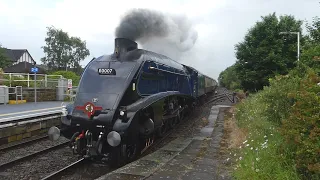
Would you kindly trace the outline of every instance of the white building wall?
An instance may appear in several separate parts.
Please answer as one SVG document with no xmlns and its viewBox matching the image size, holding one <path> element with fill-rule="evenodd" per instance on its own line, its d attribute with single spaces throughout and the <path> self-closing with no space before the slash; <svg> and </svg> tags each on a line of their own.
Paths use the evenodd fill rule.
<svg viewBox="0 0 320 180">
<path fill-rule="evenodd" d="M 21 62 L 26 62 L 33 63 L 32 59 L 26 51 L 20 58 L 20 59 L 16 62 L 12 64 L 17 64 Z"/>
</svg>

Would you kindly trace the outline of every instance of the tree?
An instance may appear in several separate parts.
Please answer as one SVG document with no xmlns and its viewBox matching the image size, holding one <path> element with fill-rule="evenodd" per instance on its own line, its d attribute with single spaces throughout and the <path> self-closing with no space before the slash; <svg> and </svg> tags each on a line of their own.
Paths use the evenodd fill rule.
<svg viewBox="0 0 320 180">
<path fill-rule="evenodd" d="M 86 47 L 86 42 L 81 40 L 79 37 L 69 37 L 68 33 L 61 30 L 62 29 L 57 29 L 53 27 L 47 27 L 48 31 L 47 32 L 47 37 L 45 38 L 46 46 L 42 46 L 45 56 L 40 60 L 46 65 L 47 65 L 50 70 L 66 70 L 69 68 L 67 67 L 74 68 L 76 71 L 81 69 L 80 62 L 90 55 L 90 51 Z"/>
<path fill-rule="evenodd" d="M 218 80 L 220 85 L 228 89 L 233 90 L 239 89 L 241 88 L 240 83 L 240 81 L 237 76 L 235 69 L 235 65 L 233 65 L 227 68 L 219 74 Z"/>
<path fill-rule="evenodd" d="M 291 69 L 295 67 L 295 62 L 297 59 L 297 38 L 293 35 L 280 35 L 280 32 L 286 32 L 290 31 L 294 32 L 298 31 L 301 32 L 302 21 L 296 19 L 292 16 L 287 15 L 277 18 L 276 13 L 274 13 L 262 17 L 262 21 L 258 22 L 251 28 L 245 36 L 244 41 L 235 45 L 236 55 L 237 61 L 235 65 L 235 69 L 242 86 L 245 90 L 254 91 L 262 89 L 269 84 L 268 79 L 277 74 L 286 74 Z M 304 37 L 301 37 L 301 43 L 304 44 Z"/>
<path fill-rule="evenodd" d="M 306 26 L 308 34 L 308 36 L 307 34 L 308 40 L 306 44 L 305 44 L 303 48 L 303 52 L 301 55 L 301 61 L 307 65 L 312 68 L 319 74 L 320 72 L 320 18 L 316 17 L 314 17 L 312 22 L 311 24 L 307 23 Z"/>
<path fill-rule="evenodd" d="M 315 43 L 319 43 L 320 41 L 320 19 L 317 15 L 316 17 L 314 17 L 311 24 L 307 23 L 306 22 L 306 27 L 309 34 L 308 37 L 310 37 L 311 41 Z"/>
<path fill-rule="evenodd" d="M 0 68 L 4 69 L 5 68 L 10 65 L 12 64 L 10 63 L 12 63 L 10 59 L 6 54 L 5 47 L 4 49 L 0 43 Z"/>
</svg>

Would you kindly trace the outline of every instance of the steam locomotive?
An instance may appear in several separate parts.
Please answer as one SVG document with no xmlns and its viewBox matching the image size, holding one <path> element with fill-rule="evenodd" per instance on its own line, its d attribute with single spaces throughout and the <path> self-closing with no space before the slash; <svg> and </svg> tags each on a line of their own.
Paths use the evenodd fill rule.
<svg viewBox="0 0 320 180">
<path fill-rule="evenodd" d="M 173 129 L 186 115 L 192 111 L 200 99 L 210 93 L 214 92 L 217 85 L 216 81 L 193 68 L 179 63 L 163 55 L 142 49 L 138 49 L 137 43 L 125 38 L 116 38 L 114 52 L 110 55 L 105 55 L 90 61 L 83 72 L 74 102 L 62 107 L 63 110 L 60 129 L 57 127 L 51 127 L 48 133 L 50 139 L 56 140 L 62 135 L 70 140 L 70 146 L 74 153 L 83 157 L 98 160 L 107 160 L 111 166 L 118 167 L 133 161 L 153 143 L 157 137 L 162 137 L 168 129 Z"/>
</svg>

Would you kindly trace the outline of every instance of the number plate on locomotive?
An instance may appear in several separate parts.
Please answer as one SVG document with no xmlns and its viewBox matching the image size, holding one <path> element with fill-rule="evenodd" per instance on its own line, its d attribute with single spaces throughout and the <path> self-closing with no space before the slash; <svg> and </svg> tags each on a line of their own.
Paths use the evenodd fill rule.
<svg viewBox="0 0 320 180">
<path fill-rule="evenodd" d="M 99 68 L 98 71 L 99 74 L 102 75 L 116 75 L 116 73 L 115 69 L 109 68 Z"/>
</svg>

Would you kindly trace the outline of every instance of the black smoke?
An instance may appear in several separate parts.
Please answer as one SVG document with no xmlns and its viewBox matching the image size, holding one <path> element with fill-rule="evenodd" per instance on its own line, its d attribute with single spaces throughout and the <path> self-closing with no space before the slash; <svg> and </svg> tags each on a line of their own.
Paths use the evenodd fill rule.
<svg viewBox="0 0 320 180">
<path fill-rule="evenodd" d="M 197 32 L 193 28 L 192 24 L 185 16 L 171 15 L 166 15 L 158 11 L 151 10 L 145 9 L 133 9 L 125 14 L 115 32 L 116 37 L 127 38 L 137 42 L 142 45 L 144 49 L 146 49 L 157 52 L 178 60 L 182 53 L 189 50 L 193 47 L 197 40 L 198 36 Z"/>
</svg>

